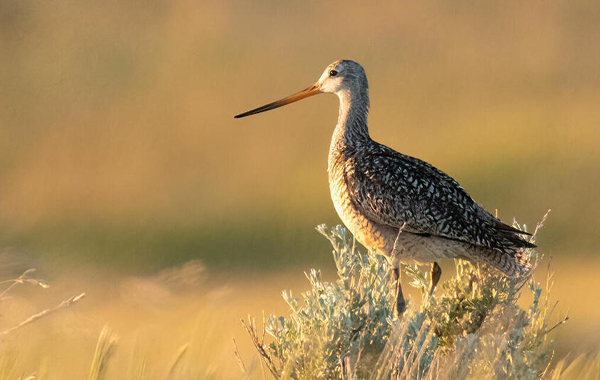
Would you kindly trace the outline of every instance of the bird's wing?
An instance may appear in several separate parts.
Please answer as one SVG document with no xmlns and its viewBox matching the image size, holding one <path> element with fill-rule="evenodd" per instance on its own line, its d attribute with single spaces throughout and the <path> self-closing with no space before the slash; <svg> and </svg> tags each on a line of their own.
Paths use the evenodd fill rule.
<svg viewBox="0 0 600 380">
<path fill-rule="evenodd" d="M 418 159 L 400 154 L 380 144 L 376 149 L 354 157 L 354 165 L 347 166 L 346 181 L 356 207 L 369 218 L 378 223 L 413 233 L 434 235 L 492 248 L 527 247 L 534 246 L 517 235 L 525 233 L 506 225 L 486 211 L 472 199 L 460 185 L 448 175 L 425 162 Z"/>
</svg>

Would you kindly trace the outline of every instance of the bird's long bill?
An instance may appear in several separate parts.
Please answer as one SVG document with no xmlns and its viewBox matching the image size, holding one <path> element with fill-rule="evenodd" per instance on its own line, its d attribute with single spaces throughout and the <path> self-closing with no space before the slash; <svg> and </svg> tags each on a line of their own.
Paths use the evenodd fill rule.
<svg viewBox="0 0 600 380">
<path fill-rule="evenodd" d="M 276 101 L 257 108 L 238 115 L 234 116 L 234 118 L 240 118 L 271 110 L 303 99 L 320 93 L 320 89 L 316 84 L 297 93 Z"/>
</svg>

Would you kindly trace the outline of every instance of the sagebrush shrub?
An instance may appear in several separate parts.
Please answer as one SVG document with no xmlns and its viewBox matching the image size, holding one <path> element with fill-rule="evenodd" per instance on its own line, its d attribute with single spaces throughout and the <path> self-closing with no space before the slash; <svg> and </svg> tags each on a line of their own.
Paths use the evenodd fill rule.
<svg viewBox="0 0 600 380">
<path fill-rule="evenodd" d="M 456 275 L 442 283 L 437 296 L 427 297 L 429 274 L 414 266 L 404 266 L 412 285 L 421 290 L 423 302 L 419 305 L 413 303 L 399 320 L 394 317 L 394 292 L 389 265 L 383 256 L 361 249 L 342 226 L 329 229 L 322 225 L 316 228 L 331 242 L 338 278 L 333 282 L 323 281 L 319 270 L 311 270 L 307 275 L 311 289 L 295 298 L 289 291 L 282 294 L 290 309 L 290 316 L 271 316 L 265 322 L 264 331 L 257 329 L 254 322 L 247 322 L 246 326 L 262 358 L 274 377 L 281 379 L 421 379 L 501 378 L 538 379 L 545 373 L 552 355 L 552 342 L 547 333 L 551 328 L 548 322 L 548 295 L 531 275 L 516 279 L 508 278 L 493 269 L 461 260 L 455 260 Z M 517 303 L 522 292 L 532 292 L 531 303 L 524 308 Z"/>
</svg>

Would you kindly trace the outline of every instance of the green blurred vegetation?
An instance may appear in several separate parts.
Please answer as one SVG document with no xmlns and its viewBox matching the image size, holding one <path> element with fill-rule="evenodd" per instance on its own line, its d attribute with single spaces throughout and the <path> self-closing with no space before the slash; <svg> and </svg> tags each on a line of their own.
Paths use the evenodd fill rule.
<svg viewBox="0 0 600 380">
<path fill-rule="evenodd" d="M 88 260 L 116 265 L 139 260 L 152 267 L 193 257 L 245 267 L 252 262 L 272 260 L 310 263 L 317 257 L 309 253 L 320 238 L 311 229 L 319 223 L 335 224 L 337 218 L 330 203 L 325 172 L 328 144 L 336 116 L 336 99 L 324 96 L 247 120 L 232 120 L 232 115 L 312 84 L 330 60 L 352 58 L 364 64 L 370 80 L 372 100 L 371 130 L 374 138 L 398 150 L 425 159 L 454 176 L 482 204 L 509 222 L 514 216 L 529 224 L 537 222 L 549 207 L 555 211 L 539 241 L 544 252 L 567 256 L 591 254 L 600 248 L 599 240 L 593 239 L 600 214 L 596 193 L 600 184 L 599 139 L 600 47 L 593 36 L 600 32 L 600 7 L 593 1 L 557 2 L 539 4 L 472 2 L 402 4 L 386 3 L 373 7 L 355 1 L 341 4 L 213 1 L 45 2 L 7 0 L 0 3 L 0 70 L 3 74 L 0 89 L 0 238 L 3 243 L 56 260 L 82 255 Z M 290 238 L 269 242 L 272 229 Z M 291 252 L 300 257 L 280 259 L 280 252 Z"/>
</svg>

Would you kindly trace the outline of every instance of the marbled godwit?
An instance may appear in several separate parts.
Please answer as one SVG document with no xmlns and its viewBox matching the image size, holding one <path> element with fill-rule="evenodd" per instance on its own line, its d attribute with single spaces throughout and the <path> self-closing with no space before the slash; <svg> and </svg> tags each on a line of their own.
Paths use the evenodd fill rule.
<svg viewBox="0 0 600 380">
<path fill-rule="evenodd" d="M 400 283 L 400 262 L 432 262 L 430 295 L 440 278 L 441 270 L 437 261 L 443 258 L 461 258 L 489 265 L 512 277 L 518 277 L 530 269 L 524 249 L 536 247 L 520 236 L 528 234 L 503 223 L 476 203 L 454 179 L 426 162 L 397 152 L 372 140 L 369 135 L 367 121 L 369 107 L 368 84 L 363 67 L 354 61 L 340 60 L 329 65 L 314 85 L 293 95 L 236 116 L 239 118 L 270 110 L 321 93 L 335 93 L 340 100 L 339 115 L 329 150 L 328 174 L 331 195 L 336 211 L 346 226 L 360 243 L 386 256 L 391 263 L 397 283 L 396 311 L 401 314 L 406 306 Z"/>
</svg>

